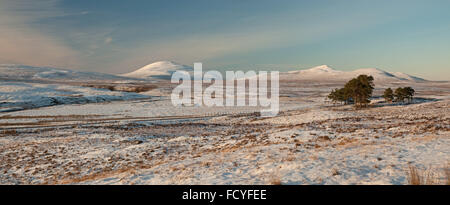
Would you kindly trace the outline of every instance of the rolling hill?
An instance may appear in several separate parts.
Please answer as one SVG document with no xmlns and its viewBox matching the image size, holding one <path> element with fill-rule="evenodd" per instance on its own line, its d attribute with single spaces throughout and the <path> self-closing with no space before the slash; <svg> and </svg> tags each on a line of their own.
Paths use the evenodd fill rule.
<svg viewBox="0 0 450 205">
<path fill-rule="evenodd" d="M 55 68 L 47 67 L 37 67 L 24 65 L 6 64 L 0 64 L 0 80 L 5 80 L 12 81 L 16 80 L 25 81 L 73 81 L 79 82 L 94 81 L 121 81 L 134 80 L 126 77 L 94 72 L 87 72 L 77 71 L 66 69 Z"/>
<path fill-rule="evenodd" d="M 193 68 L 185 65 L 181 65 L 171 61 L 159 61 L 147 65 L 132 72 L 123 74 L 120 76 L 145 79 L 153 78 L 156 79 L 170 79 L 172 74 L 173 73 L 178 70 L 184 70 L 182 71 L 192 72 Z"/>
<path fill-rule="evenodd" d="M 286 73 L 280 73 L 280 79 L 298 80 L 319 81 L 345 81 L 363 74 L 373 76 L 376 82 L 403 82 L 407 81 L 412 82 L 423 82 L 427 80 L 421 78 L 409 75 L 404 73 L 396 72 L 391 73 L 377 68 L 363 68 L 351 71 L 341 71 L 333 69 L 326 65 L 322 65 L 315 67 L 309 69 L 303 70 L 290 71 Z"/>
</svg>

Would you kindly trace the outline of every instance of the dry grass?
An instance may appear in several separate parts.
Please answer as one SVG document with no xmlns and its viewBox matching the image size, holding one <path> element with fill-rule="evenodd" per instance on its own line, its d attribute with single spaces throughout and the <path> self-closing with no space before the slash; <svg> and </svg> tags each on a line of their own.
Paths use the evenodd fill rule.
<svg viewBox="0 0 450 205">
<path fill-rule="evenodd" d="M 296 160 L 296 159 L 295 155 L 291 154 L 290 153 L 287 157 L 283 158 L 282 158 L 281 162 L 291 162 Z"/>
<path fill-rule="evenodd" d="M 443 168 L 444 170 L 444 174 L 445 178 L 443 182 L 440 177 L 441 175 L 434 169 L 428 168 L 430 169 L 422 170 L 418 169 L 410 164 L 407 174 L 408 176 L 408 184 L 413 185 L 440 185 L 444 184 L 446 185 L 450 185 L 450 170 L 448 164 L 447 166 Z"/>
<path fill-rule="evenodd" d="M 149 91 L 154 89 L 158 87 L 154 85 L 134 85 L 132 86 L 118 86 L 114 88 L 116 91 L 133 92 L 137 93 Z"/>
<path fill-rule="evenodd" d="M 266 184 L 273 185 L 282 185 L 281 176 L 279 170 L 274 170 L 274 172 L 266 172 L 263 177 L 266 179 Z"/>
<path fill-rule="evenodd" d="M 110 84 L 84 84 L 86 85 L 81 85 L 85 87 L 90 87 L 100 89 L 106 89 L 112 91 L 116 90 L 115 89 L 115 86 Z"/>
<path fill-rule="evenodd" d="M 280 179 L 278 178 L 273 178 L 269 180 L 269 184 L 272 185 L 282 185 L 282 183 Z"/>
<path fill-rule="evenodd" d="M 156 85 L 148 84 L 85 84 L 81 86 L 96 88 L 101 89 L 106 89 L 112 91 L 134 92 L 137 93 L 149 91 L 158 87 Z"/>
<path fill-rule="evenodd" d="M 333 168 L 332 171 L 332 176 L 334 176 L 341 175 L 341 174 L 337 168 Z"/>
<path fill-rule="evenodd" d="M 14 115 L 16 116 L 6 115 L 0 116 L 0 119 L 36 119 L 45 118 L 64 119 L 73 119 L 71 118 L 78 119 L 83 119 L 87 118 L 100 117 L 104 115 L 98 115 L 92 114 L 90 115 L 42 115 L 30 116 Z"/>
<path fill-rule="evenodd" d="M 408 178 L 408 183 L 411 185 L 419 185 L 423 184 L 423 177 L 420 173 L 420 171 L 418 171 L 416 167 L 410 165 L 409 167 Z"/>
<path fill-rule="evenodd" d="M 445 175 L 446 179 L 446 185 L 450 185 L 450 162 L 448 163 L 447 164 L 447 165 L 444 170 Z"/>
<path fill-rule="evenodd" d="M 6 137 L 7 136 L 17 136 L 19 134 L 16 130 L 10 129 L 12 130 L 4 130 L 0 132 L 0 137 L 2 136 Z"/>
</svg>

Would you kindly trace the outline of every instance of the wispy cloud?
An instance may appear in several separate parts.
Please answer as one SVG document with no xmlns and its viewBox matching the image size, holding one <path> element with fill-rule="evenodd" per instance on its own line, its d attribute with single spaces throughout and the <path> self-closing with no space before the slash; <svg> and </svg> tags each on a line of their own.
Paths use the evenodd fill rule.
<svg viewBox="0 0 450 205">
<path fill-rule="evenodd" d="M 109 44 L 113 41 L 112 37 L 106 37 L 104 41 L 106 43 L 104 44 Z"/>
<path fill-rule="evenodd" d="M 61 40 L 51 35 L 43 29 L 34 26 L 34 23 L 43 19 L 67 15 L 57 7 L 59 1 L 53 0 L 34 1 L 30 0 L 0 0 L 0 63 L 12 63 L 33 65 L 42 66 L 75 67 L 78 65 L 78 52 L 72 49 Z"/>
<path fill-rule="evenodd" d="M 135 48 L 126 54 L 127 58 L 116 64 L 117 69 L 126 69 L 131 70 L 156 60 L 164 60 L 168 59 L 183 63 L 214 61 L 230 55 L 236 56 L 261 50 L 268 50 L 301 45 L 323 40 L 333 36 L 344 35 L 366 27 L 369 27 L 390 20 L 389 18 L 367 19 L 362 18 L 354 20 L 353 16 L 358 16 L 358 14 L 348 17 L 336 17 L 332 19 L 323 20 L 319 18 L 315 19 L 313 14 L 309 14 L 312 20 L 309 22 L 304 22 L 296 27 L 292 27 L 292 22 L 282 23 L 258 22 L 260 25 L 253 25 L 248 28 L 241 28 L 237 30 L 222 31 L 215 33 L 199 33 L 173 38 L 169 38 L 157 41 L 142 42 L 140 47 Z M 240 62 L 227 62 L 231 64 Z M 291 15 L 284 18 L 289 19 Z"/>
<path fill-rule="evenodd" d="M 314 65 L 323 63 L 343 67 L 353 67 L 372 66 L 383 68 L 392 67 L 399 71 L 410 73 L 413 68 L 418 72 L 430 64 L 436 67 L 433 75 L 440 77 L 442 72 L 448 70 L 448 64 L 443 54 L 448 53 L 447 29 L 438 29 L 448 25 L 448 13 L 445 6 L 438 6 L 421 2 L 403 1 L 386 3 L 359 1 L 309 3 L 298 1 L 274 2 L 246 1 L 240 5 L 223 1 L 212 2 L 207 8 L 202 2 L 190 3 L 175 3 L 171 2 L 147 3 L 141 2 L 123 10 L 124 3 L 120 1 L 99 7 L 98 3 L 74 2 L 59 0 L 0 0 L 0 63 L 13 63 L 43 66 L 55 66 L 110 73 L 125 73 L 157 60 L 172 60 L 189 65 L 197 61 L 204 62 L 206 67 L 221 69 L 230 65 L 243 66 L 260 64 L 275 64 L 279 67 L 289 68 L 291 64 Z M 422 49 L 428 48 L 427 53 Z"/>
</svg>

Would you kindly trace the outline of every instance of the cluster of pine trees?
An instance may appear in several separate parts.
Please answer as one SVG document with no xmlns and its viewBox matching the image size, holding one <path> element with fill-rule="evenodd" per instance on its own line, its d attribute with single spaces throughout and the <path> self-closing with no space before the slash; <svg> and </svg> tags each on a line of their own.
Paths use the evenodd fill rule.
<svg viewBox="0 0 450 205">
<path fill-rule="evenodd" d="M 358 77 L 351 80 L 347 82 L 343 88 L 333 90 L 328 96 L 328 97 L 333 103 L 342 102 L 345 104 L 353 103 L 356 107 L 366 107 L 370 102 L 370 98 L 372 94 L 374 87 L 374 82 L 373 84 L 374 79 L 372 76 L 364 75 L 359 75 Z"/>
<path fill-rule="evenodd" d="M 391 88 L 387 88 L 384 92 L 383 96 L 387 103 L 388 102 L 404 102 L 405 100 L 409 103 L 411 102 L 415 93 L 415 90 L 411 87 L 398 87 L 394 92 Z"/>
</svg>

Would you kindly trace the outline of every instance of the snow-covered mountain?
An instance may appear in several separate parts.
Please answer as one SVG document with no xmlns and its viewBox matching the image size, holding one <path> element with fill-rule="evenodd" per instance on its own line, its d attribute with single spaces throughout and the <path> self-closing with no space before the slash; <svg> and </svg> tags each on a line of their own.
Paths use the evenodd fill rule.
<svg viewBox="0 0 450 205">
<path fill-rule="evenodd" d="M 0 80 L 44 81 L 75 81 L 79 82 L 92 81 L 106 81 L 123 82 L 140 80 L 163 79 L 169 80 L 175 71 L 180 70 L 186 71 L 192 75 L 193 71 L 192 67 L 175 63 L 171 61 L 160 61 L 153 63 L 132 72 L 120 75 L 121 76 L 92 72 L 83 72 L 64 69 L 45 67 L 37 67 L 21 65 L 0 64 Z M 373 76 L 376 82 L 423 82 L 427 80 L 418 77 L 398 72 L 388 72 L 375 68 L 364 68 L 351 71 L 342 71 L 333 69 L 326 65 L 321 65 L 309 69 L 284 72 L 280 72 L 280 79 L 293 80 L 320 81 L 345 81 L 363 74 L 369 75 Z"/>
<path fill-rule="evenodd" d="M 136 78 L 149 78 L 166 79 L 170 79 L 172 74 L 173 73 L 178 70 L 181 70 L 186 71 L 190 73 L 193 71 L 193 68 L 185 65 L 181 65 L 171 61 L 159 61 L 147 65 L 139 69 L 129 73 L 122 74 L 121 76 Z"/>
<path fill-rule="evenodd" d="M 48 67 L 36 67 L 23 65 L 5 64 L 0 64 L 0 79 L 7 80 L 19 80 L 30 81 L 34 80 L 57 81 L 93 81 L 97 80 L 110 81 L 121 81 L 132 80 L 132 79 L 120 76 L 113 75 L 93 72 L 86 72 L 76 71 L 65 69 L 54 68 Z"/>
<path fill-rule="evenodd" d="M 333 78 L 333 79 L 337 78 L 341 78 L 345 77 L 345 73 L 342 71 L 335 70 L 331 68 L 326 65 L 320 65 L 322 66 L 318 66 L 308 69 L 305 70 L 291 71 L 287 73 L 289 77 L 304 79 L 315 79 L 319 80 L 325 78 L 323 77 L 329 78 Z M 283 76 L 286 73 L 282 73 Z"/>
<path fill-rule="evenodd" d="M 304 70 L 292 71 L 285 73 L 280 73 L 280 79 L 299 80 L 327 81 L 345 81 L 363 74 L 373 76 L 376 82 L 394 82 L 401 81 L 420 82 L 427 81 L 421 78 L 398 72 L 392 73 L 387 72 L 377 68 L 365 68 L 359 69 L 352 71 L 341 71 L 333 69 L 326 65 L 319 66 Z"/>
<path fill-rule="evenodd" d="M 407 74 L 400 72 L 393 72 L 392 74 L 399 78 L 406 79 L 406 80 L 419 82 L 426 81 L 425 79 Z"/>
</svg>

